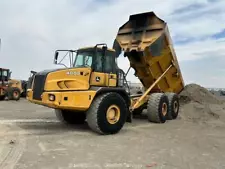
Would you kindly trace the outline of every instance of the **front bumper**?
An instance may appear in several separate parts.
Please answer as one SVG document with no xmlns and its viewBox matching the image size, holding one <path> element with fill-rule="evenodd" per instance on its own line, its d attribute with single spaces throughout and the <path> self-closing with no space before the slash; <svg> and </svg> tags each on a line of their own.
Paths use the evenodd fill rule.
<svg viewBox="0 0 225 169">
<path fill-rule="evenodd" d="M 41 96 L 41 100 L 37 100 L 33 99 L 33 92 L 32 90 L 28 90 L 27 93 L 27 100 L 31 102 L 36 104 L 41 105 L 52 108 L 59 109 L 64 109 L 73 110 L 84 111 L 88 109 L 89 108 L 96 93 L 96 91 L 72 91 L 54 92 L 43 92 Z M 54 96 L 55 99 L 51 101 L 50 99 L 50 95 L 54 95 L 55 97 Z"/>
</svg>

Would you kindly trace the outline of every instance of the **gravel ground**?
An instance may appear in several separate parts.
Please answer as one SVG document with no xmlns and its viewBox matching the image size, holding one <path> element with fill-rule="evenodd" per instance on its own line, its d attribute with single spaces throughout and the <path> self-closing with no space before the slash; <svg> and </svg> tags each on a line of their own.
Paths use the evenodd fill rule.
<svg viewBox="0 0 225 169">
<path fill-rule="evenodd" d="M 89 168 L 93 169 L 102 168 L 122 169 L 127 168 L 145 168 L 188 169 L 221 169 L 225 168 L 225 140 L 224 142 L 225 135 L 224 131 L 225 127 L 224 123 L 215 123 L 218 125 L 210 125 L 203 123 L 197 123 L 181 117 L 185 112 L 187 105 L 181 108 L 181 115 L 176 120 L 168 121 L 164 124 L 157 124 L 149 123 L 145 117 L 141 118 L 136 118 L 132 124 L 127 123 L 123 129 L 117 135 L 102 136 L 95 134 L 88 128 L 87 124 L 75 126 L 67 126 L 62 124 L 57 121 L 52 110 L 44 107 L 29 103 L 24 98 L 17 102 L 13 101 L 4 101 L 0 102 L 0 169 L 24 169 L 28 168 L 37 169 L 44 169 Z"/>
</svg>

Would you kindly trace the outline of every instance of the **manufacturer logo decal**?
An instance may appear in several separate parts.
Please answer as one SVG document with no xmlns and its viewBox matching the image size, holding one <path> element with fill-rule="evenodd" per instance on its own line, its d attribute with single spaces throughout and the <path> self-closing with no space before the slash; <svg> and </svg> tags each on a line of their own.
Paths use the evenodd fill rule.
<svg viewBox="0 0 225 169">
<path fill-rule="evenodd" d="M 80 72 L 76 71 L 72 72 L 74 71 L 71 71 L 66 73 L 68 75 L 80 75 Z"/>
</svg>

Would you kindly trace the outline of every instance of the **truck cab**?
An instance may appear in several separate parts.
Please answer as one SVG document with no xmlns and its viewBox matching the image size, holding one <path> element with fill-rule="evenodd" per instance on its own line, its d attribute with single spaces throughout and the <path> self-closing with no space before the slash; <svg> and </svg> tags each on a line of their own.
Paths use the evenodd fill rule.
<svg viewBox="0 0 225 169">
<path fill-rule="evenodd" d="M 27 92 L 27 99 L 34 103 L 44 105 L 48 107 L 55 108 L 62 106 L 65 102 L 65 109 L 69 109 L 68 103 L 76 98 L 75 93 L 85 94 L 86 96 L 85 91 L 103 92 L 107 92 L 112 91 L 122 92 L 128 102 L 129 100 L 129 87 L 126 80 L 124 71 L 118 68 L 116 61 L 116 54 L 114 49 L 109 49 L 106 44 L 97 44 L 97 45 L 90 47 L 81 48 L 77 50 L 56 50 L 54 57 L 54 64 L 59 64 L 64 65 L 62 61 L 58 61 L 58 59 L 60 52 L 67 52 L 70 57 L 70 65 L 69 67 L 50 70 L 45 70 L 40 72 L 36 72 L 31 80 L 33 81 L 27 83 L 31 84 Z M 81 103 L 76 103 L 80 105 L 74 105 L 73 109 L 88 110 L 91 99 L 87 105 L 85 102 Z M 54 96 L 54 101 L 50 100 L 50 95 L 52 99 Z M 62 96 L 58 92 L 63 92 Z M 72 91 L 73 95 L 68 93 Z M 60 104 L 58 100 L 62 100 Z"/>
</svg>

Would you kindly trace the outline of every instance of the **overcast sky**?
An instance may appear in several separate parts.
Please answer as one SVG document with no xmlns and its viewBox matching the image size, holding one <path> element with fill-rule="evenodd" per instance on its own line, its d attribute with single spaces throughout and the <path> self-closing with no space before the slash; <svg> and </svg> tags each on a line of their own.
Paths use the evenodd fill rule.
<svg viewBox="0 0 225 169">
<path fill-rule="evenodd" d="M 91 46 L 97 43 L 106 43 L 111 47 L 119 27 L 126 22 L 131 14 L 153 11 L 161 18 L 168 23 L 169 28 L 180 65 L 184 80 L 186 84 L 194 82 L 207 87 L 225 87 L 225 9 L 225 0 L 167 0 L 163 1 L 153 0 L 81 0 L 41 0 L 37 1 L 29 0 L 0 0 L 0 37 L 2 41 L 0 53 L 0 66 L 12 69 L 12 78 L 23 79 L 27 79 L 31 70 L 41 71 L 42 70 L 56 67 L 53 63 L 53 54 L 56 49 L 76 49 L 83 46 Z M 126 58 L 121 57 L 118 62 L 120 67 L 126 71 L 129 65 L 129 63 Z M 138 82 L 131 71 L 128 77 L 129 80 Z"/>
</svg>

